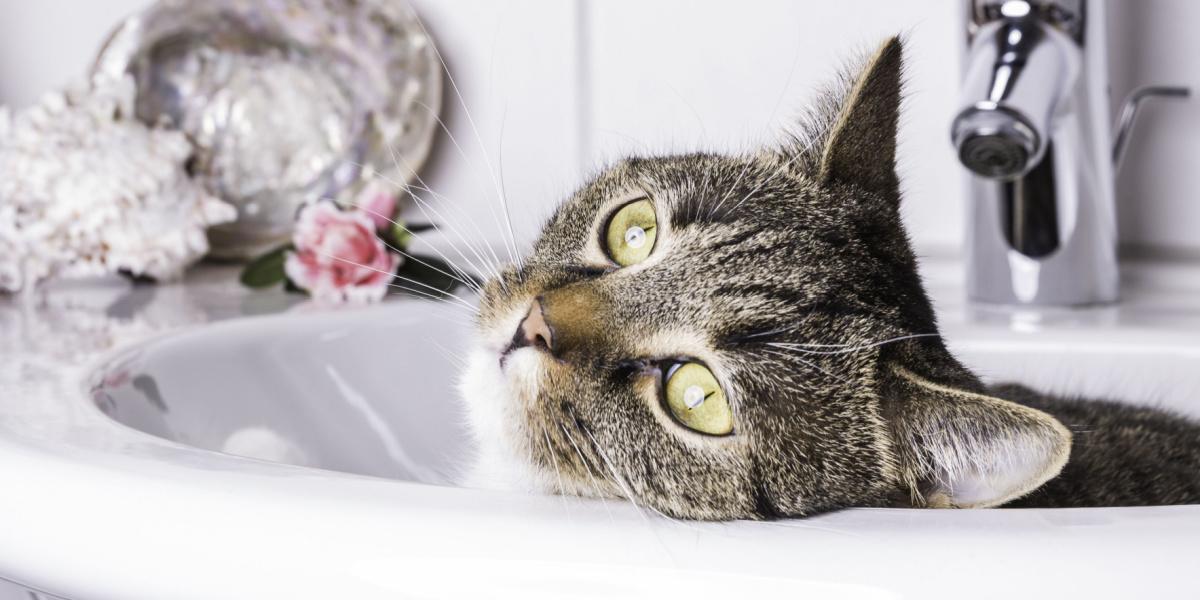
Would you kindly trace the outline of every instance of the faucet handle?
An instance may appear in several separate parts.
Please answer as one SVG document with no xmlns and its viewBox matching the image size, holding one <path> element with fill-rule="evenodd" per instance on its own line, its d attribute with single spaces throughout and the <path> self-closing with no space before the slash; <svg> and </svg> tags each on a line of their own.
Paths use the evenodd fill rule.
<svg viewBox="0 0 1200 600">
<path fill-rule="evenodd" d="M 1156 86 L 1152 85 L 1137 88 L 1128 95 L 1124 103 L 1117 125 L 1115 126 L 1116 134 L 1113 145 L 1112 154 L 1114 170 L 1119 170 L 1126 150 L 1129 137 L 1134 127 L 1137 114 L 1143 100 L 1152 97 L 1165 97 L 1186 98 L 1191 95 L 1191 88 L 1182 86 Z"/>
</svg>

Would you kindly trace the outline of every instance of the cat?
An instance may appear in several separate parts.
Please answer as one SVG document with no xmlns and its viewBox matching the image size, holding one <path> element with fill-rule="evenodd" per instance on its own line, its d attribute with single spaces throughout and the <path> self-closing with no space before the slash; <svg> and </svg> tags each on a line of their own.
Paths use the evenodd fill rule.
<svg viewBox="0 0 1200 600">
<path fill-rule="evenodd" d="M 477 319 L 478 336 L 460 386 L 479 455 L 465 481 L 470 485 L 628 499 L 669 517 L 704 520 L 797 518 L 849 507 L 1108 506 L 1200 502 L 1200 425 L 1163 412 L 1111 403 L 1051 398 L 1013 385 L 988 389 L 944 346 L 899 213 L 901 193 L 895 167 L 897 123 L 902 95 L 902 42 L 895 37 L 883 43 L 862 69 L 821 95 L 805 130 L 780 146 L 742 157 L 711 154 L 629 158 L 596 176 L 552 214 L 528 257 L 485 284 Z"/>
</svg>

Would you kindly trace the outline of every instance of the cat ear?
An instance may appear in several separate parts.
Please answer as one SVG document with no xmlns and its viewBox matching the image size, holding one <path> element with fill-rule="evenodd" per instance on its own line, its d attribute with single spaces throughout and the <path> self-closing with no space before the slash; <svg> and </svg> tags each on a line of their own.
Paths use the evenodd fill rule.
<svg viewBox="0 0 1200 600">
<path fill-rule="evenodd" d="M 827 134 L 818 165 L 818 180 L 823 183 L 851 183 L 899 203 L 899 185 L 895 170 L 896 138 L 902 86 L 902 43 L 898 37 L 893 37 L 881 45 L 846 93 Z"/>
<path fill-rule="evenodd" d="M 996 506 L 1027 494 L 1058 474 L 1067 462 L 1071 445 L 1071 434 L 1061 423 L 1046 413 L 1022 405 L 979 393 L 934 383 L 904 368 L 898 367 L 894 370 L 892 398 L 895 408 L 891 425 L 905 483 L 913 493 L 914 503 L 923 506 L 968 508 Z"/>
</svg>

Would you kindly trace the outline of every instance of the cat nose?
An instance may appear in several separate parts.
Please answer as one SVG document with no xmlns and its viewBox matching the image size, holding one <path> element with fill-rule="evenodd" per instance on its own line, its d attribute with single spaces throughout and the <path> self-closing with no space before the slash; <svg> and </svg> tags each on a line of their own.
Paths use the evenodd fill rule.
<svg viewBox="0 0 1200 600">
<path fill-rule="evenodd" d="M 554 332 L 546 320 L 541 297 L 534 300 L 527 314 L 520 324 L 514 336 L 513 342 L 515 347 L 530 346 L 554 354 Z"/>
</svg>

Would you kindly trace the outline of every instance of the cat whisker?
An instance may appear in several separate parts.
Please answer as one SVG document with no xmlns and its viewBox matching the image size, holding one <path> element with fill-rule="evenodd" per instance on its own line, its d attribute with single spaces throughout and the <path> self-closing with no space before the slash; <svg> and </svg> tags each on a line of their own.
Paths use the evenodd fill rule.
<svg viewBox="0 0 1200 600">
<path fill-rule="evenodd" d="M 426 187 L 413 185 L 411 189 L 422 190 L 436 198 L 441 198 L 443 206 L 448 206 L 450 211 L 463 222 L 473 229 L 479 243 L 483 248 L 482 253 L 475 244 L 471 243 L 456 226 L 455 221 L 447 218 L 433 208 L 433 204 L 427 200 L 418 196 L 410 190 L 410 194 L 418 204 L 418 208 L 426 218 L 431 220 L 426 211 L 426 207 L 445 220 L 445 224 L 485 267 L 482 271 L 496 277 L 498 272 L 497 266 L 505 263 L 496 253 L 492 245 L 485 242 L 487 236 L 483 233 L 476 222 L 471 216 L 436 192 Z M 487 255 L 492 256 L 492 261 L 488 262 Z M 439 231 L 445 237 L 445 232 Z"/>
<path fill-rule="evenodd" d="M 547 431 L 543 424 L 541 427 L 546 447 L 546 450 L 550 457 L 553 464 L 558 485 L 558 494 L 562 502 L 564 510 L 569 521 L 571 518 L 571 514 L 566 497 L 567 492 L 563 482 L 561 470 Z"/>
<path fill-rule="evenodd" d="M 592 433 L 580 423 L 579 428 L 591 441 L 591 446 L 604 463 L 615 482 L 632 505 L 650 532 L 670 559 L 677 564 L 678 562 L 668 547 L 658 534 L 652 522 L 636 499 L 631 489 L 616 471 Z M 647 508 L 668 519 L 671 518 L 647 505 Z"/>
<path fill-rule="evenodd" d="M 427 105 L 417 102 L 417 105 L 427 110 L 438 125 L 447 136 L 455 150 L 465 162 L 470 162 L 470 159 L 463 148 L 445 123 L 433 109 Z M 515 240 L 510 248 L 509 239 L 505 239 L 505 250 L 509 257 L 510 262 L 515 262 L 516 258 Z M 490 202 L 487 206 L 490 214 L 497 225 L 502 227 L 499 215 L 497 214 L 493 205 Z M 476 184 L 479 188 L 482 196 L 486 197 L 491 194 L 484 185 L 483 186 L 476 177 Z M 472 218 L 468 217 L 476 232 L 479 232 L 479 228 Z M 493 191 L 500 195 L 503 201 L 502 193 L 498 188 Z M 427 187 L 425 189 L 431 193 L 437 194 Z M 484 151 L 485 158 L 486 160 L 486 151 Z M 497 262 L 501 261 L 496 257 Z M 423 181 L 421 185 L 425 185 Z"/>
<path fill-rule="evenodd" d="M 782 327 L 740 336 L 736 339 L 742 341 L 796 332 L 799 326 L 794 325 L 789 327 Z M 931 337 L 940 337 L 941 333 L 921 333 L 919 334 L 909 334 L 872 342 L 861 347 L 870 347 L 912 339 Z M 806 343 L 778 342 L 788 344 L 795 347 L 816 348 L 849 348 L 857 345 L 853 343 Z"/>
<path fill-rule="evenodd" d="M 524 263 L 519 250 L 516 246 L 516 239 L 511 220 L 511 216 L 507 200 L 503 155 L 504 157 L 504 135 L 506 130 L 507 116 L 507 105 L 502 115 L 497 151 L 498 157 L 498 168 L 500 183 L 500 196 L 503 201 L 502 207 L 504 211 L 505 219 L 508 230 L 509 237 L 513 246 L 513 250 L 515 257 L 515 262 L 519 270 L 524 270 Z"/>
<path fill-rule="evenodd" d="M 568 442 L 574 449 L 588 475 L 593 490 L 602 503 L 610 521 L 616 521 L 608 504 L 608 499 L 601 489 L 597 480 L 590 467 L 590 463 L 587 459 L 567 428 L 560 421 L 559 426 Z"/>
<path fill-rule="evenodd" d="M 524 268 L 523 260 L 517 246 L 504 178 L 503 159 L 503 145 L 507 116 L 507 106 L 501 120 L 501 127 L 498 141 L 499 179 L 497 183 L 497 170 L 492 166 L 478 129 L 455 80 L 449 70 L 439 49 L 433 49 L 457 97 L 481 151 L 502 208 L 507 236 L 505 247 L 509 255 L 510 261 L 522 269 Z M 444 122 L 432 108 L 425 106 L 441 128 L 447 133 L 460 155 L 466 160 L 466 155 L 461 146 L 453 136 Z M 491 203 L 488 208 L 494 219 L 498 220 Z M 420 23 L 421 29 L 425 30 L 424 24 Z"/>
<path fill-rule="evenodd" d="M 477 259 L 479 264 L 469 260 L 464 254 L 463 258 L 474 267 L 495 278 L 501 279 L 499 271 L 495 264 L 488 262 L 471 243 L 467 240 L 465 236 L 447 220 L 446 225 Z M 414 193 L 410 193 L 425 218 L 430 220 L 435 230 L 444 235 L 440 225 L 436 223 L 437 219 L 445 219 L 430 203 Z M 427 207 L 437 218 L 430 217 Z M 456 248 L 456 252 L 463 253 Z"/>
<path fill-rule="evenodd" d="M 789 69 L 787 77 L 771 113 L 766 126 L 769 130 L 782 104 L 784 98 L 789 90 L 796 71 L 796 67 L 802 54 L 798 47 Z M 744 178 L 750 166 L 755 161 L 747 160 L 746 164 L 732 185 L 730 185 L 720 201 L 713 210 L 710 211 L 710 216 L 716 213 L 728 198 L 731 193 Z"/>
<path fill-rule="evenodd" d="M 872 343 L 855 346 L 844 344 L 807 344 L 775 342 L 765 344 L 772 347 L 791 350 L 807 354 L 822 355 L 834 355 L 851 353 L 882 346 L 888 344 L 911 339 L 930 337 L 940 337 L 940 334 L 917 334 L 897 337 Z M 807 348 L 839 348 L 835 350 L 812 350 Z"/>
<path fill-rule="evenodd" d="M 435 230 L 445 238 L 445 233 L 435 220 L 431 218 L 425 209 L 426 205 L 436 215 L 445 222 L 445 226 L 451 229 L 462 243 L 478 260 L 480 264 L 476 264 L 468 259 L 457 246 L 452 244 L 453 248 L 466 262 L 482 272 L 490 272 L 498 277 L 497 269 L 489 267 L 489 263 L 482 255 L 474 244 L 470 242 L 454 224 L 451 220 L 445 218 L 430 204 L 411 190 L 421 188 L 437 198 L 441 199 L 444 205 L 452 207 L 456 206 L 453 202 L 449 202 L 445 197 L 432 190 L 416 171 L 408 167 L 407 162 L 389 146 L 394 162 L 403 161 L 410 172 L 412 172 L 418 185 L 409 184 L 404 186 L 416 203 L 418 208 L 426 218 L 432 222 Z M 472 217 L 466 214 L 466 222 L 472 226 L 481 240 L 487 238 L 482 233 Z M 490 245 L 484 244 L 484 249 L 489 252 L 497 265 L 501 262 Z"/>
<path fill-rule="evenodd" d="M 432 293 L 423 293 L 435 299 L 454 300 L 456 306 L 460 306 L 468 310 L 472 314 L 477 313 L 477 308 L 456 295 L 444 290 L 404 276 L 394 275 L 395 278 L 405 282 L 415 284 L 433 291 Z M 404 288 L 397 284 L 388 284 L 395 287 L 409 291 L 417 291 L 410 288 Z"/>
<path fill-rule="evenodd" d="M 732 193 L 744 179 L 750 168 L 754 164 L 754 160 L 746 160 L 744 165 L 741 171 L 733 183 L 729 186 L 719 202 L 707 213 L 710 218 L 722 207 Z"/>
<path fill-rule="evenodd" d="M 643 519 L 647 519 L 640 505 L 637 501 L 632 491 L 616 471 L 611 462 L 601 448 L 598 442 L 590 431 L 583 427 L 579 428 L 588 436 L 591 441 L 591 446 L 600 458 L 614 480 L 614 482 L 629 501 L 642 516 Z"/>
<path fill-rule="evenodd" d="M 867 539 L 866 536 L 847 531 L 817 526 L 806 523 L 800 523 L 794 520 L 772 520 L 770 521 L 751 521 L 756 526 L 762 526 L 777 527 L 789 529 L 799 529 L 817 531 L 845 536 L 858 539 Z"/>
<path fill-rule="evenodd" d="M 789 360 L 793 360 L 801 363 L 828 376 L 845 383 L 850 384 L 849 380 L 841 376 L 835 374 L 814 363 L 798 357 L 794 354 L 774 349 L 769 349 L 765 351 L 785 357 Z"/>
<path fill-rule="evenodd" d="M 500 265 L 505 263 L 496 253 L 493 246 L 485 242 L 487 237 L 471 215 L 457 204 L 449 200 L 444 196 L 425 186 L 419 185 L 411 188 L 424 191 L 436 199 L 440 200 L 442 205 L 450 212 L 448 216 L 459 218 L 457 223 L 461 223 L 473 230 L 485 252 L 483 253 L 492 257 L 492 265 Z M 454 227 L 456 222 L 441 215 L 446 221 L 448 226 Z M 439 214 L 428 200 L 422 199 L 427 207 Z M 509 263 L 513 262 L 510 257 Z M 461 240 L 462 235 L 458 234 Z"/>
<path fill-rule="evenodd" d="M 477 324 L 472 315 L 466 314 L 460 312 L 452 313 L 436 313 L 430 313 L 437 319 L 456 325 L 466 330 L 473 330 Z"/>
<path fill-rule="evenodd" d="M 451 247 L 458 255 L 462 261 L 481 273 L 489 273 L 486 260 L 482 258 L 474 245 L 467 241 L 459 233 L 458 236 L 462 241 L 483 264 L 483 266 L 470 260 L 462 251 L 446 234 L 436 222 L 431 223 L 436 233 L 445 239 L 451 241 Z M 421 200 L 410 190 L 415 189 L 423 189 L 436 196 L 441 196 L 427 187 L 399 182 L 373 170 L 373 174 L 402 190 L 407 191 L 414 200 Z M 469 274 L 441 251 L 432 242 L 430 246 L 433 250 L 465 279 L 470 279 Z M 425 239 L 425 237 L 411 230 L 388 217 L 384 217 L 395 225 L 402 228 L 417 239 Z M 358 163 L 353 163 L 364 169 L 371 169 L 371 167 Z M 401 160 L 393 152 L 393 161 Z M 427 219 L 429 218 L 422 207 L 418 206 Z M 414 173 L 416 180 L 420 182 L 422 178 Z M 501 261 L 491 252 L 497 263 Z M 447 226 L 453 225 L 447 222 Z M 481 238 L 485 237 L 480 233 Z"/>
<path fill-rule="evenodd" d="M 623 477 L 617 472 L 615 467 L 601 448 L 593 435 L 586 429 L 582 429 L 586 435 L 588 435 L 592 442 L 592 446 L 599 455 L 613 477 L 618 486 L 623 489 L 627 497 L 634 506 L 640 509 L 644 508 L 653 512 L 663 518 L 679 525 L 688 526 L 687 524 L 658 510 L 649 504 L 639 505 L 635 499 L 631 488 Z"/>
<path fill-rule="evenodd" d="M 781 167 L 775 170 L 773 174 L 762 181 L 742 198 L 730 211 L 735 211 L 766 184 L 784 173 L 794 162 L 805 155 L 832 127 L 834 123 L 830 123 L 817 135 L 813 137 L 803 149 L 796 151 L 790 160 Z"/>
<path fill-rule="evenodd" d="M 505 212 L 506 220 L 509 230 L 513 253 L 516 254 L 515 237 L 511 237 L 512 233 L 511 220 L 508 216 L 508 203 L 496 178 L 495 170 L 492 166 L 478 129 L 462 94 L 439 49 L 434 46 L 433 50 L 457 98 L 477 141 L 499 197 Z M 418 24 L 427 38 L 432 39 L 423 23 L 418 20 Z"/>
<path fill-rule="evenodd" d="M 450 351 L 440 344 L 432 337 L 426 337 L 425 342 L 430 345 L 459 370 L 464 370 L 468 367 L 465 359 L 460 355 Z"/>
<path fill-rule="evenodd" d="M 449 201 L 442 195 L 431 189 L 425 181 L 406 159 L 396 152 L 393 145 L 389 145 L 388 148 L 394 164 L 400 169 L 400 163 L 404 163 L 404 170 L 411 173 L 417 185 L 410 183 L 399 186 L 411 193 L 411 189 L 422 189 L 442 201 L 445 206 L 456 207 L 454 203 Z M 464 161 L 470 161 L 455 137 L 434 110 L 419 101 L 417 104 L 429 111 L 431 115 L 445 133 Z M 464 217 L 481 239 L 486 239 L 474 219 L 469 214 Z M 501 262 L 491 245 L 485 245 L 485 249 L 490 253 L 497 264 Z M 486 189 L 476 177 L 475 180 L 484 196 L 489 195 Z M 464 244 L 477 255 L 479 254 L 474 245 L 464 240 Z M 494 220 L 499 221 L 490 203 L 489 210 L 492 214 Z M 447 221 L 447 227 L 453 227 L 453 223 Z M 386 179 L 395 184 L 394 180 Z M 510 252 L 510 261 L 512 256 Z"/>
<path fill-rule="evenodd" d="M 442 301 L 446 300 L 446 296 L 431 293 L 418 289 L 403 285 L 392 283 L 388 283 L 388 287 L 400 290 L 417 296 L 426 299 L 433 301 Z M 448 305 L 460 310 L 464 308 L 457 305 L 451 304 Z M 464 321 L 459 323 L 465 325 L 469 325 L 469 322 Z"/>
<path fill-rule="evenodd" d="M 431 264 L 392 245 L 385 240 L 381 240 L 387 248 L 405 257 L 429 268 L 439 273 L 451 278 L 476 292 L 482 292 L 482 288 L 472 278 L 459 268 L 443 255 L 441 256 L 453 270 L 460 272 L 460 275 L 451 274 Z M 386 216 L 366 208 L 359 207 L 360 210 L 388 221 L 411 235 L 415 235 L 408 228 Z M 441 255 L 440 251 L 434 250 Z"/>
<path fill-rule="evenodd" d="M 445 301 L 447 296 L 431 293 L 411 287 L 393 283 L 389 283 L 388 286 L 402 291 L 416 295 L 419 297 L 434 301 Z M 464 308 L 453 304 L 449 304 L 457 309 L 461 309 Z M 471 323 L 464 321 L 459 324 L 468 325 Z"/>
<path fill-rule="evenodd" d="M 342 262 L 375 272 L 384 274 L 425 287 L 438 293 L 436 295 L 392 283 L 387 285 L 408 291 L 425 295 L 440 300 L 454 300 L 474 314 L 477 310 L 476 308 L 458 296 L 429 285 L 379 269 L 365 265 L 346 259 L 318 251 L 315 253 L 326 258 Z"/>
</svg>

